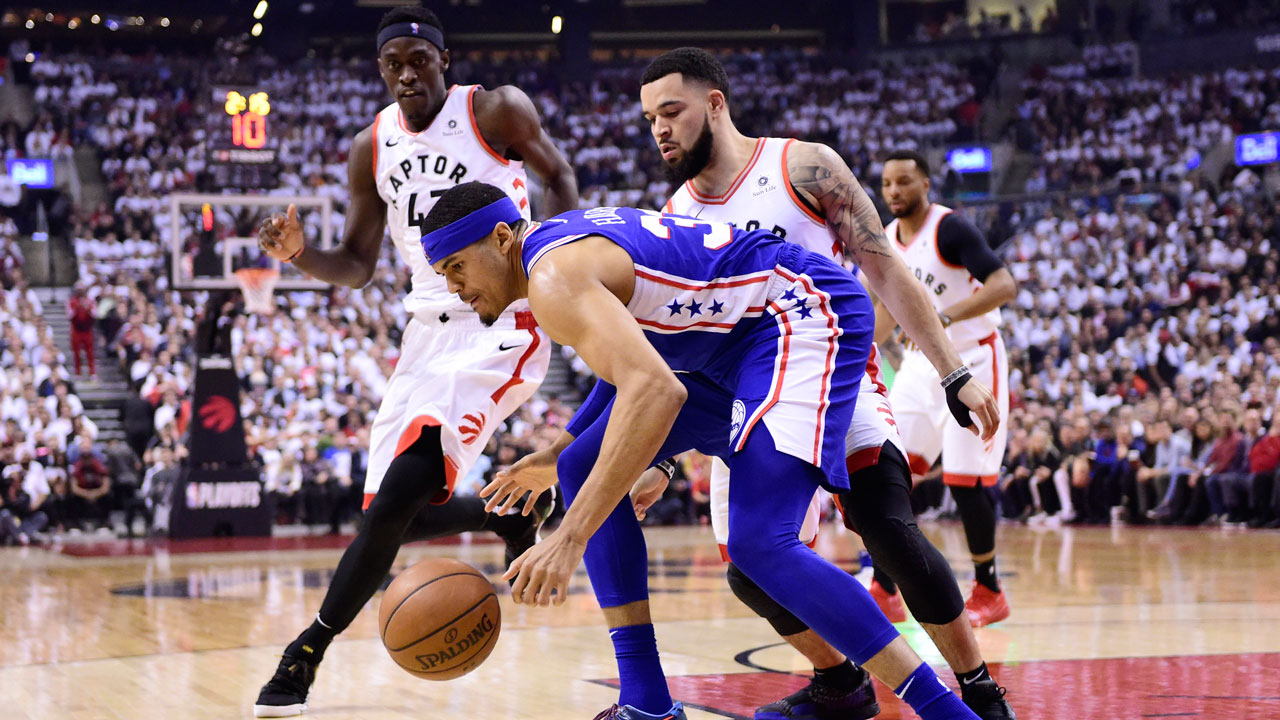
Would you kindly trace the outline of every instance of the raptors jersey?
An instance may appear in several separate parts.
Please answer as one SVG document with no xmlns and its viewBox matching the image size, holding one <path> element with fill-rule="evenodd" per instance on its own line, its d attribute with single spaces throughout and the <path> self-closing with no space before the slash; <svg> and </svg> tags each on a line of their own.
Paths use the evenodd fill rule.
<svg viewBox="0 0 1280 720">
<path fill-rule="evenodd" d="M 665 212 L 728 223 L 743 229 L 765 229 L 812 252 L 824 255 L 839 263 L 844 260 L 841 242 L 829 230 L 824 219 L 802 202 L 792 186 L 787 168 L 787 155 L 796 140 L 784 138 L 759 138 L 752 158 L 724 196 L 714 197 L 699 193 L 690 181 L 680 186 L 663 208 Z M 887 390 L 880 371 L 881 359 L 877 346 L 873 344 L 859 392 L 860 397 L 846 445 L 850 455 L 869 449 L 877 452 L 875 456 L 863 456 L 853 469 L 876 462 L 879 449 L 887 438 L 901 445 L 892 424 L 892 414 L 887 401 Z M 715 467 L 717 476 L 727 474 L 727 469 Z M 717 524 L 717 535 L 724 535 Z"/>
<path fill-rule="evenodd" d="M 829 232 L 823 219 L 802 203 L 792 187 L 787 169 L 787 152 L 795 140 L 780 138 L 758 138 L 753 156 L 723 196 L 708 196 L 697 191 L 691 180 L 680 186 L 664 207 L 663 212 L 729 223 L 745 230 L 763 229 L 814 252 L 833 258 L 838 264 L 842 258 L 841 245 Z"/>
<path fill-rule="evenodd" d="M 953 211 L 937 203 L 931 204 L 926 220 L 914 238 L 900 237 L 900 222 L 895 218 L 886 228 L 886 234 L 918 280 L 923 283 L 936 310 L 940 312 L 977 292 L 983 286 L 965 267 L 947 262 L 942 256 L 938 246 L 938 227 L 942 219 Z M 994 333 L 1001 323 L 999 309 L 993 309 L 983 315 L 953 323 L 946 330 L 957 351 L 971 348 Z"/>
<path fill-rule="evenodd" d="M 434 318 L 444 312 L 470 314 L 475 312 L 448 290 L 444 278 L 430 267 L 420 242 L 426 216 L 438 197 L 459 183 L 479 180 L 503 189 L 517 204 L 525 218 L 529 218 L 526 175 L 520 162 L 503 158 L 490 147 L 479 133 L 471 101 L 479 86 L 454 86 L 450 89 L 447 100 L 428 128 L 416 133 L 409 130 L 397 104 L 392 103 L 378 114 L 373 124 L 373 162 L 376 187 L 387 208 L 387 225 L 396 250 L 412 272 L 412 289 L 404 300 L 405 310 L 422 318 Z M 507 309 L 512 312 L 528 308 L 523 302 Z"/>
</svg>

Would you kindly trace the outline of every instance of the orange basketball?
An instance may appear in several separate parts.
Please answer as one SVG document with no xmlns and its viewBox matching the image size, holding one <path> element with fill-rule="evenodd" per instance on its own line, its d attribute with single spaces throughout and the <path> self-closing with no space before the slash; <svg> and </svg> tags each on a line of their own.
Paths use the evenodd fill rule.
<svg viewBox="0 0 1280 720">
<path fill-rule="evenodd" d="M 478 667 L 491 653 L 499 636 L 501 621 L 499 601 L 490 583 L 479 571 L 460 561 L 444 558 L 434 558 L 418 562 L 397 576 L 385 592 L 379 611 L 379 626 L 384 645 L 395 662 L 415 676 L 436 681 L 450 680 L 464 675 Z"/>
</svg>

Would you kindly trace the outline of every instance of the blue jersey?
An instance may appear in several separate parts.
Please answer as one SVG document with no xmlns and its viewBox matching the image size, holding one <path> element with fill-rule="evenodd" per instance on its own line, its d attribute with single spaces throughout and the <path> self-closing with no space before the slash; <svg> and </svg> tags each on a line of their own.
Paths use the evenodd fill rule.
<svg viewBox="0 0 1280 720">
<path fill-rule="evenodd" d="M 523 265 L 528 273 L 548 251 L 591 235 L 604 236 L 623 248 L 632 257 L 635 267 L 635 289 L 627 308 L 673 370 L 693 372 L 705 368 L 712 357 L 763 315 L 772 294 L 781 293 L 789 283 L 775 273 L 782 252 L 790 247 L 788 255 L 806 252 L 765 230 L 744 231 L 725 224 L 631 208 L 604 207 L 587 210 L 570 211 L 545 222 L 523 241 Z"/>
<path fill-rule="evenodd" d="M 865 290 L 856 279 L 829 258 L 761 230 L 745 231 L 724 224 L 628 208 L 607 207 L 566 213 L 548 221 L 525 238 L 521 255 L 526 272 L 534 271 L 539 260 L 554 249 L 589 236 L 603 236 L 624 249 L 634 262 L 635 286 L 627 308 L 672 370 L 698 374 L 711 393 L 697 393 L 697 418 L 679 425 L 668 440 L 728 456 L 743 450 L 753 429 L 763 424 L 769 428 L 775 448 L 820 467 L 827 475 L 826 486 L 836 492 L 848 488 L 844 441 L 871 346 L 875 316 Z"/>
</svg>

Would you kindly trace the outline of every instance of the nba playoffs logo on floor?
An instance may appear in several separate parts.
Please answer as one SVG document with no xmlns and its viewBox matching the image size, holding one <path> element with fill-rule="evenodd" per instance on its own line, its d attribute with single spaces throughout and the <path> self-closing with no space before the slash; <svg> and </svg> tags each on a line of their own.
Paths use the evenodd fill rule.
<svg viewBox="0 0 1280 720">
<path fill-rule="evenodd" d="M 730 442 L 732 443 L 737 437 L 745 419 L 746 412 L 744 403 L 740 400 L 735 400 L 732 406 L 731 419 L 731 427 Z"/>
<path fill-rule="evenodd" d="M 202 426 L 206 429 L 219 433 L 223 433 L 230 429 L 235 420 L 237 410 L 228 398 L 216 395 L 209 398 L 200 408 L 198 412 Z"/>
</svg>

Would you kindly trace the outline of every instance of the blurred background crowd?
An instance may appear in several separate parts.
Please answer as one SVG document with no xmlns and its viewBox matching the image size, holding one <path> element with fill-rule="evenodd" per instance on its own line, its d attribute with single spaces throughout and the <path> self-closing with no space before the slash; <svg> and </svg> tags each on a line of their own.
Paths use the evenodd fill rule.
<svg viewBox="0 0 1280 720">
<path fill-rule="evenodd" d="M 734 120 L 745 133 L 820 140 L 840 152 L 876 201 L 883 155 L 896 148 L 935 151 L 973 142 L 1011 147 L 1020 179 L 1011 193 L 972 193 L 957 168 L 943 162 L 933 177 L 934 197 L 977 220 L 1018 280 L 1020 293 L 1002 312 L 1011 370 L 1010 443 L 998 491 L 1005 518 L 1027 523 L 1178 523 L 1276 527 L 1280 511 L 1280 277 L 1280 231 L 1269 171 L 1213 159 L 1240 134 L 1280 129 L 1280 65 L 1256 61 L 1202 70 L 1144 71 L 1139 50 L 1143 15 L 1064 19 L 1052 3 L 999 14 L 955 12 L 919 17 L 900 40 L 909 48 L 961 46 L 949 55 L 866 55 L 782 44 L 724 50 Z M 260 48 L 189 51 L 52 45 L 23 60 L 37 111 L 28 123 L 0 115 L 0 154 L 6 159 L 90 155 L 107 194 L 98 202 L 37 197 L 43 231 L 66 234 L 75 250 L 74 293 L 52 302 L 32 289 L 18 237 L 31 234 L 33 201 L 26 190 L 0 187 L 0 468 L 0 537 L 23 544 L 45 532 L 143 533 L 165 528 L 171 488 L 186 451 L 196 335 L 209 295 L 172 288 L 172 244 L 194 250 L 196 237 L 172 238 L 169 193 L 214 190 L 207 162 L 207 116 L 213 86 L 251 73 L 271 95 L 281 123 L 279 186 L 267 194 L 331 197 L 335 235 L 344 221 L 347 152 L 353 137 L 389 99 L 366 51 L 330 48 L 285 61 Z M 371 422 L 398 354 L 408 273 L 387 245 L 378 273 L 366 289 L 279 292 L 275 314 L 236 313 L 231 333 L 247 439 L 280 522 L 336 532 L 358 514 Z M 662 206 L 670 192 L 639 109 L 638 79 L 648 56 L 623 50 L 598 61 L 587 80 L 557 74 L 535 51 L 456 51 L 449 76 L 454 83 L 516 84 L 532 97 L 549 132 L 576 172 L 583 205 Z M 458 491 L 475 492 L 496 471 L 553 439 L 593 380 L 582 362 L 566 349 L 544 391 L 508 422 Z M 690 454 L 646 523 L 705 523 L 710 469 L 705 458 Z M 1276 22 L 1277 3 L 1174 2 L 1174 25 L 1186 35 Z M 1001 46 L 984 41 L 1028 34 L 1069 37 L 1063 57 L 1014 64 Z M 259 215 L 231 206 L 215 210 L 228 235 L 250 235 Z M 919 510 L 945 515 L 949 504 L 935 478 L 918 488 Z M 128 389 L 125 398 L 103 410 L 85 407 L 109 379 Z"/>
</svg>

